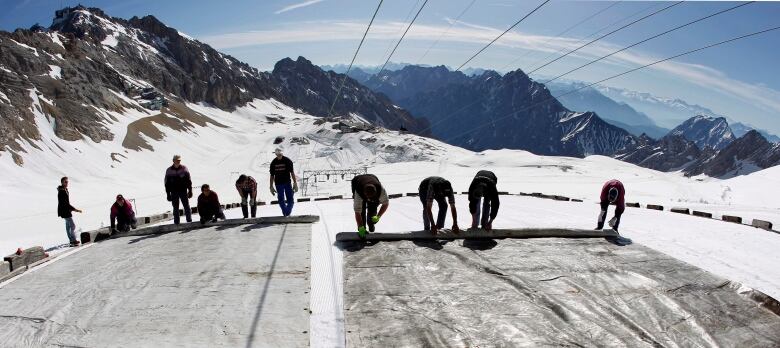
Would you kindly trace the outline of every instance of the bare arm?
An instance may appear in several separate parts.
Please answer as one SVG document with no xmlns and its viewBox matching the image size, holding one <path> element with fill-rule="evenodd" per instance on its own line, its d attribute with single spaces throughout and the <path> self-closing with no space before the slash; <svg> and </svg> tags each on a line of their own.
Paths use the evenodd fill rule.
<svg viewBox="0 0 780 348">
<path fill-rule="evenodd" d="M 381 218 L 388 208 L 389 206 L 389 202 L 382 204 L 380 209 L 378 213 L 378 216 Z"/>
<path fill-rule="evenodd" d="M 363 215 L 359 212 L 355 212 L 355 218 L 358 228 L 362 227 L 364 224 L 362 216 Z"/>
</svg>

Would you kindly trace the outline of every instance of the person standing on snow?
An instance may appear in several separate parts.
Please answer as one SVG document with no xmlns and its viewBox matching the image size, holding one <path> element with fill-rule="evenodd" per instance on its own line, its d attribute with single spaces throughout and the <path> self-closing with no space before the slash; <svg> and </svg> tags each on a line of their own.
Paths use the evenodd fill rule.
<svg viewBox="0 0 780 348">
<path fill-rule="evenodd" d="M 73 211 L 81 213 L 82 211 L 72 206 L 69 200 L 69 191 L 68 189 L 69 181 L 68 177 L 61 177 L 61 185 L 57 187 L 58 195 L 58 209 L 57 207 L 58 216 L 65 220 L 66 233 L 70 243 L 70 246 L 77 246 L 80 244 L 75 234 L 76 227 L 72 217 L 72 213 Z"/>
<path fill-rule="evenodd" d="M 181 201 L 187 222 L 192 222 L 190 205 L 189 204 L 189 198 L 192 198 L 192 183 L 189 171 L 186 166 L 181 165 L 181 156 L 176 154 L 173 158 L 173 165 L 166 170 L 164 181 L 168 201 L 172 202 L 174 220 L 174 224 L 180 224 L 179 203 Z"/>
<path fill-rule="evenodd" d="M 112 233 L 121 232 L 126 232 L 137 227 L 137 222 L 133 208 L 130 202 L 125 199 L 121 194 L 116 196 L 116 202 L 111 206 L 110 213 L 110 226 Z"/>
<path fill-rule="evenodd" d="M 606 182 L 603 186 L 600 195 L 600 203 L 601 211 L 598 219 L 597 230 L 601 230 L 604 226 L 609 205 L 616 204 L 615 215 L 609 222 L 609 224 L 617 233 L 621 216 L 625 209 L 625 190 L 623 185 L 619 180 L 613 179 Z"/>
<path fill-rule="evenodd" d="M 208 184 L 201 185 L 201 194 L 198 196 L 197 201 L 198 212 L 200 216 L 200 220 L 201 224 L 205 224 L 207 222 L 216 222 L 218 218 L 224 220 L 225 218 L 217 193 L 211 190 Z"/>
<path fill-rule="evenodd" d="M 358 235 L 363 239 L 368 232 L 374 232 L 375 226 L 389 207 L 389 201 L 387 193 L 376 176 L 372 174 L 356 175 L 351 182 L 351 187 L 353 195 L 353 209 L 355 213 L 355 218 L 358 228 Z M 382 206 L 377 213 L 377 209 L 381 203 Z M 367 224 L 368 230 L 366 228 Z"/>
<path fill-rule="evenodd" d="M 293 162 L 288 158 L 283 155 L 281 148 L 276 148 L 275 153 L 276 157 L 271 161 L 270 168 L 270 190 L 272 195 L 277 195 L 279 205 L 284 216 L 290 216 L 294 203 L 293 193 L 298 191 L 297 179 L 294 173 Z M 291 180 L 293 184 L 291 185 Z"/>
<path fill-rule="evenodd" d="M 251 217 L 255 219 L 256 215 L 257 205 L 256 201 L 257 193 L 257 182 L 250 176 L 241 174 L 235 184 L 237 190 L 241 198 L 241 205 L 243 216 L 246 220 L 249 216 L 248 206 L 251 206 Z"/>
<path fill-rule="evenodd" d="M 449 202 L 453 220 L 452 231 L 458 234 L 459 230 L 457 222 L 457 213 L 455 205 L 454 194 L 451 183 L 445 179 L 437 176 L 433 176 L 427 178 L 422 181 L 418 189 L 420 201 L 423 205 L 423 213 L 424 231 L 430 231 L 435 234 L 440 229 L 444 227 L 447 211 L 447 203 L 445 197 Z M 433 219 L 432 206 L 434 200 L 436 200 L 438 205 L 438 216 L 436 220 Z"/>
<path fill-rule="evenodd" d="M 476 175 L 470 184 L 468 192 L 469 206 L 470 213 L 472 214 L 472 229 L 476 229 L 480 222 L 483 229 L 487 231 L 492 231 L 492 224 L 496 217 L 499 209 L 500 203 L 496 185 L 497 183 L 497 177 L 493 172 L 485 170 L 480 170 Z"/>
</svg>

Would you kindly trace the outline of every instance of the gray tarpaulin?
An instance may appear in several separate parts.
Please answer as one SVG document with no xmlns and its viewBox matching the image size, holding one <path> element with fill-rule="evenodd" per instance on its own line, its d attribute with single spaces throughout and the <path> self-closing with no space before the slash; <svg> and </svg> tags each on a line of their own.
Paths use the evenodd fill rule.
<svg viewBox="0 0 780 348">
<path fill-rule="evenodd" d="M 447 242 L 413 242 L 409 241 L 345 244 L 345 305 L 347 345 L 351 347 L 588 347 L 599 346 L 650 347 L 780 347 L 780 317 L 740 294 L 733 283 L 641 245 L 617 246 L 600 239 L 543 238 L 519 240 L 463 240 Z"/>
<path fill-rule="evenodd" d="M 0 346 L 135 347 L 227 346 L 232 347 L 305 347 L 309 345 L 309 276 L 311 227 L 307 224 L 267 225 L 219 226 L 196 230 L 154 235 L 116 238 L 99 243 L 23 276 L 0 288 Z"/>
</svg>

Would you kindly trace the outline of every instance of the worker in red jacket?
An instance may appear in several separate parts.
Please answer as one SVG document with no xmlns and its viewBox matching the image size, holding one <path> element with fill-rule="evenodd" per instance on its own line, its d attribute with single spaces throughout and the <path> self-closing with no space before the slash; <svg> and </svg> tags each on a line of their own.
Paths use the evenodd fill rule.
<svg viewBox="0 0 780 348">
<path fill-rule="evenodd" d="M 197 205 L 201 224 L 205 224 L 207 222 L 216 222 L 218 218 L 224 220 L 225 218 L 217 193 L 211 190 L 208 184 L 204 184 L 201 188 L 201 193 L 197 199 L 198 204 Z"/>
<path fill-rule="evenodd" d="M 614 204 L 616 207 L 615 212 L 615 216 L 610 220 L 609 225 L 616 231 L 618 231 L 621 216 L 625 209 L 625 190 L 623 185 L 619 180 L 613 179 L 606 182 L 602 188 L 600 196 L 600 203 L 601 211 L 598 219 L 597 230 L 601 230 L 604 226 L 607 214 L 607 211 L 610 204 Z"/>
<path fill-rule="evenodd" d="M 131 228 L 135 229 L 137 225 L 137 220 L 131 203 L 124 198 L 121 194 L 116 196 L 116 202 L 111 206 L 110 213 L 110 224 L 112 233 L 121 232 L 128 232 Z"/>
</svg>

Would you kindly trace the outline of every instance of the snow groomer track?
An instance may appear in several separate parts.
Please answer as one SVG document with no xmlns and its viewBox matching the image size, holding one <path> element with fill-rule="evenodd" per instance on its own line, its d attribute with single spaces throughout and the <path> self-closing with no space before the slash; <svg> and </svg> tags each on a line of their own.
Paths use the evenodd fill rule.
<svg viewBox="0 0 780 348">
<path fill-rule="evenodd" d="M 0 347 L 66 346 L 71 347 L 149 346 L 305 347 L 309 345 L 309 296 L 311 223 L 317 221 L 317 217 L 290 217 L 282 224 L 235 224 L 230 221 L 211 227 L 173 231 L 162 233 L 118 237 L 87 246 L 82 250 L 15 279 L 0 289 Z M 154 233 L 161 229 L 149 228 L 145 232 Z"/>
</svg>

